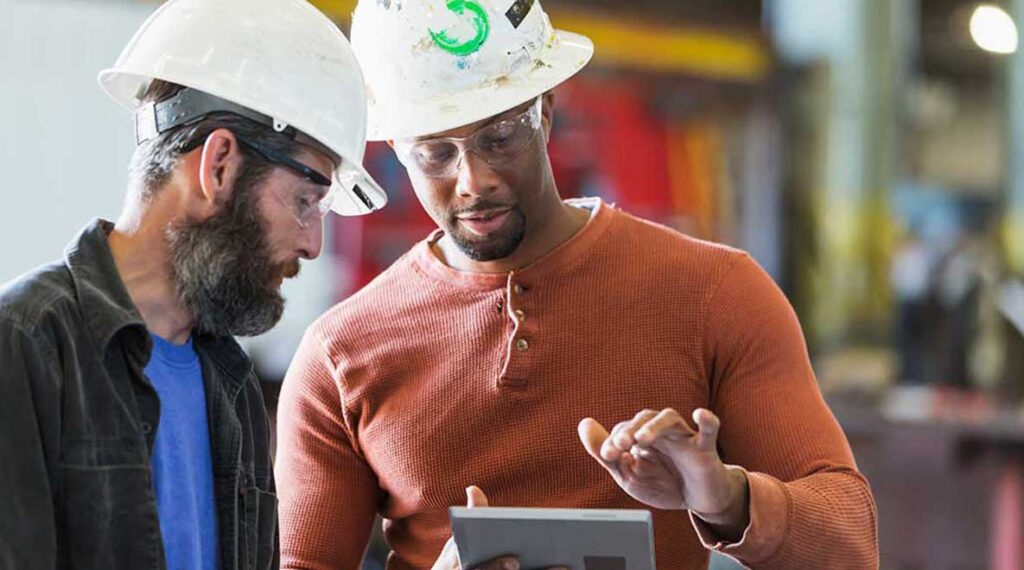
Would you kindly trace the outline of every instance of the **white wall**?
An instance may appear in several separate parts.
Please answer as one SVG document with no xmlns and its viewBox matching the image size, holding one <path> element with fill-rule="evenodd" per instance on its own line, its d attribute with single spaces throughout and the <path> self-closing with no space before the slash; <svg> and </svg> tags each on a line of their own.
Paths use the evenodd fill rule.
<svg viewBox="0 0 1024 570">
<path fill-rule="evenodd" d="M 0 217 L 0 284 L 41 264 L 60 258 L 64 248 L 82 226 L 94 217 L 117 218 L 127 183 L 127 166 L 134 144 L 132 115 L 109 99 L 98 86 L 96 73 L 112 64 L 139 25 L 159 5 L 155 3 L 103 0 L 0 0 Z M 314 262 L 305 263 L 300 277 L 285 284 L 284 292 L 289 304 L 282 322 L 269 334 L 246 344 L 273 377 L 283 373 L 306 326 L 329 305 L 339 271 L 325 249 L 325 255 Z"/>
<path fill-rule="evenodd" d="M 42 263 L 60 257 L 64 247 L 78 229 L 95 216 L 117 217 L 126 183 L 126 167 L 133 145 L 131 116 L 104 95 L 96 81 L 96 72 L 110 65 L 152 6 L 121 3 L 21 0 L 0 0 L 0 191 L 0 283 L 10 279 Z"/>
</svg>

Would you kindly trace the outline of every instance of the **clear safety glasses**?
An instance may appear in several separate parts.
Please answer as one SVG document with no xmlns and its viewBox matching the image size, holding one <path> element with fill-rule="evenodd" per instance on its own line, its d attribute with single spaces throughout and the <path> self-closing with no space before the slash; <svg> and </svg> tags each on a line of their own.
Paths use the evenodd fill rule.
<svg viewBox="0 0 1024 570">
<path fill-rule="evenodd" d="M 305 229 L 321 222 L 323 218 L 331 209 L 336 193 L 330 179 L 314 169 L 288 156 L 236 135 L 235 137 L 241 145 L 249 149 L 266 162 L 286 168 L 295 174 L 314 183 L 317 187 L 306 185 L 298 191 L 273 191 L 274 196 L 285 206 L 290 209 L 293 216 L 300 227 Z"/>
<path fill-rule="evenodd" d="M 412 169 L 430 178 L 444 178 L 456 176 L 466 153 L 473 152 L 491 166 L 499 166 L 509 163 L 522 153 L 540 130 L 542 97 L 538 97 L 530 108 L 520 114 L 484 126 L 466 137 L 454 137 L 436 138 L 414 141 L 395 142 L 394 147 L 400 160 L 407 169 Z"/>
</svg>

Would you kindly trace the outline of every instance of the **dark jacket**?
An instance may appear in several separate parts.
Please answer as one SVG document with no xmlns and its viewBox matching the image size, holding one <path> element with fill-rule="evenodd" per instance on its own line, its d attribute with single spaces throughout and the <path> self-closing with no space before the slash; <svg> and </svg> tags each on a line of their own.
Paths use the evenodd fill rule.
<svg viewBox="0 0 1024 570">
<path fill-rule="evenodd" d="M 95 220 L 67 248 L 63 261 L 44 267 L 0 287 L 0 569 L 162 570 L 165 565 L 150 464 L 160 412 L 158 395 L 143 373 L 150 356 L 151 338 L 118 273 L 106 238 L 112 224 Z M 221 560 L 223 569 L 262 570 L 272 567 L 276 548 L 276 503 L 269 450 L 269 424 L 252 363 L 232 338 L 196 335 L 193 341 L 201 363 L 205 385 Z"/>
</svg>

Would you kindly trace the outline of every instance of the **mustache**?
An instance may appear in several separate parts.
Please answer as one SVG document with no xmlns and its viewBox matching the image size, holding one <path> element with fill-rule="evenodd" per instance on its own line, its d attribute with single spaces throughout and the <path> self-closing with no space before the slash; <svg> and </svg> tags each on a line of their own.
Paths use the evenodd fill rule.
<svg viewBox="0 0 1024 570">
<path fill-rule="evenodd" d="M 298 276 L 301 270 L 301 264 L 297 259 L 281 264 L 280 274 L 286 279 L 290 279 Z"/>
<path fill-rule="evenodd" d="M 495 210 L 514 209 L 517 207 L 517 203 L 500 202 L 489 200 L 480 200 L 468 206 L 461 208 L 453 212 L 451 216 L 456 217 Z"/>
</svg>

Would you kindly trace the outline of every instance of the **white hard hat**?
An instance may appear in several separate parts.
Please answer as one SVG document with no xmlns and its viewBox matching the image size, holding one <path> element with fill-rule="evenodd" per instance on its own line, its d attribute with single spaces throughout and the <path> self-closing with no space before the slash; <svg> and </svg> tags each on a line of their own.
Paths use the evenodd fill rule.
<svg viewBox="0 0 1024 570">
<path fill-rule="evenodd" d="M 332 209 L 342 215 L 362 215 L 385 206 L 387 195 L 362 166 L 365 149 L 366 109 L 364 80 L 348 41 L 333 22 L 304 0 L 169 0 L 141 25 L 112 67 L 99 74 L 100 86 L 116 101 L 135 111 L 153 78 L 183 85 L 250 109 L 268 118 L 275 130 L 294 129 L 341 157 L 342 165 L 334 171 L 332 190 L 337 190 Z"/>
<path fill-rule="evenodd" d="M 593 43 L 584 36 L 553 29 L 538 0 L 359 0 L 353 16 L 351 32 L 352 44 L 367 79 L 369 107 L 368 140 L 398 140 L 428 135 L 456 128 L 502 113 L 532 99 L 563 82 L 585 66 L 593 54 Z"/>
</svg>

